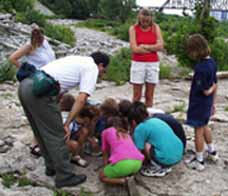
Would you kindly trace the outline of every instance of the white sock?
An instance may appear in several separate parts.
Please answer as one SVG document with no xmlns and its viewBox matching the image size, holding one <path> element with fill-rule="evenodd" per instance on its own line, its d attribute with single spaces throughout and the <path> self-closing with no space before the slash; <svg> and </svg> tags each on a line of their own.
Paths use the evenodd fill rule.
<svg viewBox="0 0 228 196">
<path fill-rule="evenodd" d="M 203 152 L 196 152 L 196 158 L 199 162 L 203 162 Z"/>
<path fill-rule="evenodd" d="M 208 151 L 211 153 L 215 151 L 215 149 L 214 144 L 212 143 L 208 144 L 207 143 Z"/>
</svg>

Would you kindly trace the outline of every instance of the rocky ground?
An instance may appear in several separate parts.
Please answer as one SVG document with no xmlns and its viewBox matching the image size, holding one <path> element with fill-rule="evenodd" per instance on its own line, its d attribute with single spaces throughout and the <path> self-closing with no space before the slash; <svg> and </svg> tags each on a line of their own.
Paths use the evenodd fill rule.
<svg viewBox="0 0 228 196">
<path fill-rule="evenodd" d="M 32 133 L 19 102 L 17 96 L 17 90 L 18 84 L 10 83 L 6 83 L 0 85 L 0 196 L 24 196 L 83 195 L 88 195 L 101 196 L 108 195 L 103 184 L 99 182 L 98 177 L 99 166 L 102 162 L 101 158 L 85 157 L 90 163 L 86 169 L 75 166 L 75 173 L 83 173 L 87 174 L 88 178 L 87 182 L 77 187 L 63 189 L 64 193 L 55 189 L 53 179 L 45 176 L 44 171 L 44 166 L 42 158 L 37 159 L 29 154 L 29 146 L 32 137 Z M 204 196 L 228 196 L 228 142 L 226 138 L 228 135 L 228 89 L 225 88 L 228 86 L 228 80 L 224 79 L 219 81 L 219 86 L 216 106 L 217 112 L 209 124 L 213 130 L 214 139 L 220 155 L 220 161 L 215 165 L 207 162 L 207 169 L 201 173 L 187 169 L 183 162 L 173 167 L 173 172 L 162 178 L 157 178 L 141 177 L 137 187 L 141 196 Z M 185 118 L 185 114 L 188 103 L 188 97 L 190 81 L 180 80 L 162 80 L 156 89 L 155 98 L 155 107 L 170 113 L 183 122 Z M 73 53 L 82 54 L 98 49 L 112 52 L 121 47 L 127 44 L 105 34 L 90 30 L 81 28 L 73 28 L 78 38 L 76 46 L 69 50 Z M 112 83 L 108 82 L 102 82 L 97 85 L 97 89 L 91 98 L 92 99 L 101 101 L 109 97 L 120 99 L 124 98 L 131 99 L 132 91 L 131 87 L 128 83 L 122 86 L 116 86 Z M 188 139 L 187 149 L 193 149 L 193 130 L 186 126 L 184 126 Z M 10 175 L 5 174 L 12 174 L 18 180 L 9 188 L 6 187 Z M 77 90 L 73 89 L 72 94 L 77 94 Z M 121 195 L 118 191 L 113 195 Z M 25 178 L 27 183 L 23 182 Z M 4 47 L 0 43 L 0 47 Z"/>
</svg>

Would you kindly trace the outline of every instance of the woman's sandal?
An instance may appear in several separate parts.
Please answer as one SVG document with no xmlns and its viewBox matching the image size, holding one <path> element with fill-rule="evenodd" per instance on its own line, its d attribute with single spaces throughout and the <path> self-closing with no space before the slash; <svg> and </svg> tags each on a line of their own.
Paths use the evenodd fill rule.
<svg viewBox="0 0 228 196">
<path fill-rule="evenodd" d="M 38 157 L 42 156 L 41 155 L 41 153 L 40 148 L 38 144 L 37 144 L 33 146 L 30 146 L 30 153 L 35 156 Z"/>
<path fill-rule="evenodd" d="M 73 163 L 79 166 L 83 167 L 87 167 L 88 166 L 88 162 L 84 159 L 83 159 L 79 156 L 75 156 L 71 158 L 71 163 Z"/>
</svg>

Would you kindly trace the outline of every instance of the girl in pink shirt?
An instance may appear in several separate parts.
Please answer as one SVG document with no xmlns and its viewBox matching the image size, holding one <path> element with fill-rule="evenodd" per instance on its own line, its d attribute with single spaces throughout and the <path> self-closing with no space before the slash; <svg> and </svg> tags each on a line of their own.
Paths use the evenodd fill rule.
<svg viewBox="0 0 228 196">
<path fill-rule="evenodd" d="M 103 170 L 100 174 L 100 180 L 105 183 L 114 184 L 123 184 L 127 182 L 127 176 L 131 175 L 138 172 L 142 165 L 143 159 L 144 161 L 144 156 L 140 153 L 134 144 L 133 141 L 128 133 L 126 126 L 127 122 L 122 122 L 125 120 L 118 117 L 112 117 L 108 119 L 108 124 L 110 128 L 108 128 L 102 132 L 102 144 L 103 160 L 105 166 Z"/>
</svg>

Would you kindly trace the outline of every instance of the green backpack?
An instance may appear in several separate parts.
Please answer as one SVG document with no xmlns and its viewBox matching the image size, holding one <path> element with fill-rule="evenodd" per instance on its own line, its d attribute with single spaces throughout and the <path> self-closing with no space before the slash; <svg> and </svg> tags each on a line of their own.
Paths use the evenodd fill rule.
<svg viewBox="0 0 228 196">
<path fill-rule="evenodd" d="M 33 81 L 33 94 L 38 97 L 45 96 L 56 96 L 58 95 L 60 90 L 60 86 L 58 82 L 56 81 L 50 76 L 43 71 L 37 70 L 33 76 L 32 75 Z"/>
</svg>

